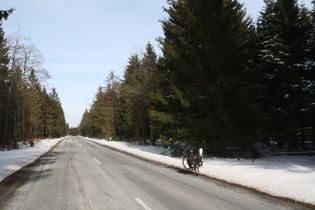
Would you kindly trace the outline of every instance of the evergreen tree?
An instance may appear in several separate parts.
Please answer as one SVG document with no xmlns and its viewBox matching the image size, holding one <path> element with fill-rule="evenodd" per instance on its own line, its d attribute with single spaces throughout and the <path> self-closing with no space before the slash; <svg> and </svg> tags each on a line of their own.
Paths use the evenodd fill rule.
<svg viewBox="0 0 315 210">
<path fill-rule="evenodd" d="M 24 91 L 26 87 L 22 79 L 22 71 L 20 67 L 15 67 L 14 69 L 10 69 L 9 74 L 8 91 L 8 95 L 6 107 L 5 120 L 5 126 L 4 135 L 8 142 L 8 148 L 16 148 L 17 141 L 23 140 L 24 137 L 27 138 L 26 119 L 25 115 L 26 107 L 25 98 L 26 96 Z"/>
<path fill-rule="evenodd" d="M 43 123 L 41 117 L 41 106 L 42 102 L 41 93 L 41 87 L 37 77 L 34 70 L 31 70 L 31 72 L 29 76 L 29 85 L 28 83 L 29 88 L 27 89 L 27 93 L 26 97 L 27 97 L 26 103 L 27 103 L 28 116 L 28 120 L 27 124 L 29 125 L 28 131 L 28 135 L 32 141 L 33 140 L 38 139 L 43 137 L 43 132 L 42 125 Z"/>
<path fill-rule="evenodd" d="M 8 10 L 0 10 L 0 23 L 4 18 L 6 20 L 10 14 L 12 14 L 15 9 L 13 8 L 12 8 Z"/>
<path fill-rule="evenodd" d="M 2 28 L 2 24 L 0 21 L 0 133 L 3 135 L 0 135 L 0 147 L 3 147 L 7 145 L 7 140 L 5 134 L 4 136 L 5 130 L 6 128 L 7 130 L 6 121 L 6 116 L 8 95 L 9 70 L 8 69 L 9 60 L 8 53 L 9 48 L 7 46 L 7 42 L 4 36 L 4 33 Z"/>
<path fill-rule="evenodd" d="M 41 66 L 43 57 L 37 48 L 32 44 L 25 44 L 24 36 L 17 34 L 14 39 L 8 41 L 4 38 L 4 34 L 0 23 L 0 60 L 1 64 L 0 69 L 0 132 L 0 146 L 5 147 L 9 149 L 16 148 L 18 141 L 29 142 L 33 145 L 35 139 L 39 139 L 49 136 L 58 137 L 66 134 L 66 127 L 64 115 L 58 95 L 54 87 L 51 94 L 48 95 L 44 87 L 43 90 L 40 82 L 49 78 L 49 73 Z M 6 11 L 0 11 L 0 20 L 5 19 L 12 13 L 14 9 Z"/>
<path fill-rule="evenodd" d="M 111 139 L 116 136 L 116 127 L 117 121 L 116 123 L 118 105 L 119 95 L 120 83 L 119 78 L 115 76 L 114 72 L 110 72 L 110 74 L 106 82 L 105 92 L 104 97 L 104 109 L 105 115 L 103 121 L 104 119 L 104 124 L 105 132 L 107 139 Z"/>
<path fill-rule="evenodd" d="M 129 135 L 133 140 L 138 141 L 142 140 L 143 143 L 147 136 L 147 132 L 144 127 L 144 121 L 146 116 L 145 103 L 145 73 L 141 67 L 141 62 L 139 56 L 136 54 L 130 56 L 124 75 L 124 80 L 122 84 L 121 90 L 122 94 L 121 95 L 122 98 L 120 99 L 124 101 L 124 115 L 125 121 L 129 130 Z"/>
<path fill-rule="evenodd" d="M 83 115 L 80 123 L 79 128 L 78 134 L 84 136 L 89 136 L 89 111 L 86 109 Z"/>
<path fill-rule="evenodd" d="M 46 88 L 44 87 L 41 92 L 41 101 L 40 108 L 41 112 L 40 113 L 43 124 L 42 125 L 42 134 L 43 138 L 47 138 L 49 137 L 48 126 L 48 111 L 50 102 L 50 98 L 48 93 L 47 92 Z"/>
<path fill-rule="evenodd" d="M 154 95 L 159 84 L 159 80 L 157 68 L 157 56 L 152 46 L 149 42 L 146 46 L 146 50 L 141 58 L 138 54 L 132 54 L 125 70 L 124 77 L 120 90 L 121 90 L 121 96 L 119 100 L 119 105 L 120 109 L 117 112 L 118 125 L 117 128 L 120 136 L 137 141 L 146 145 L 148 138 L 154 144 L 157 137 L 151 122 L 149 111 L 152 107 L 151 100 Z"/>
<path fill-rule="evenodd" d="M 105 138 L 110 139 L 116 136 L 116 126 L 117 110 L 119 94 L 119 89 L 120 83 L 117 77 L 111 72 L 106 82 L 106 87 L 99 87 L 96 97 L 91 107 L 91 109 L 88 115 L 88 122 L 89 126 L 88 133 L 91 136 L 101 138 Z"/>
<path fill-rule="evenodd" d="M 306 49 L 307 55 L 305 59 L 305 64 L 304 64 L 306 75 L 305 74 L 304 85 L 304 90 L 308 92 L 308 96 L 306 100 L 306 109 L 305 116 L 309 118 L 307 118 L 308 124 L 310 124 L 312 128 L 312 136 L 314 146 L 315 144 L 315 1 L 312 1 L 313 6 L 312 10 L 310 14 L 311 16 L 311 26 L 309 31 L 308 32 L 308 38 L 307 47 Z"/>
<path fill-rule="evenodd" d="M 265 113 L 265 125 L 262 125 L 263 134 L 272 136 L 273 132 L 276 138 L 280 143 L 289 138 L 294 138 L 297 127 L 303 127 L 304 121 L 301 111 L 305 105 L 305 92 L 303 88 L 303 80 L 305 72 L 303 66 L 305 55 L 305 48 L 307 44 L 306 32 L 309 25 L 309 20 L 305 12 L 303 13 L 296 0 L 265 0 L 265 7 L 258 21 L 257 30 L 260 37 L 260 60 L 258 64 L 257 78 L 260 89 L 260 101 Z"/>
<path fill-rule="evenodd" d="M 106 114 L 104 108 L 105 107 L 104 100 L 104 94 L 103 87 L 100 86 L 97 91 L 95 99 L 91 107 L 89 119 L 90 119 L 89 123 L 90 125 L 89 134 L 91 137 L 104 138 L 105 136 L 104 119 Z"/>
<path fill-rule="evenodd" d="M 110 72 L 110 74 L 106 82 L 106 87 L 99 87 L 92 105 L 90 111 L 86 110 L 83 116 L 79 127 L 79 131 L 81 135 L 89 136 L 93 137 L 102 138 L 112 139 L 112 138 L 116 137 L 116 133 L 118 113 L 117 108 L 118 110 L 119 91 L 120 83 L 119 78 L 115 76 L 114 72 Z"/>
<path fill-rule="evenodd" d="M 234 139 L 240 139 L 252 133 L 250 118 L 247 114 L 251 108 L 244 90 L 244 74 L 248 58 L 246 58 L 246 46 L 248 35 L 249 19 L 245 19 L 245 12 L 237 1 L 227 0 L 204 1 L 200 0 L 183 0 L 179 1 L 168 1 L 170 7 L 164 10 L 169 14 L 169 19 L 162 20 L 165 38 L 160 38 L 160 42 L 164 56 L 159 69 L 164 78 L 164 85 L 161 90 L 162 96 L 156 97 L 160 102 L 159 108 L 155 109 L 155 119 L 161 123 L 171 125 L 173 129 L 168 129 L 167 138 L 194 139 L 205 141 L 209 147 L 216 141 L 223 144 Z"/>
<path fill-rule="evenodd" d="M 152 121 L 150 117 L 150 113 L 154 108 L 154 103 L 153 105 L 154 98 L 157 93 L 160 83 L 160 77 L 159 73 L 157 69 L 157 56 L 152 45 L 149 42 L 146 46 L 146 50 L 141 61 L 141 68 L 143 69 L 144 73 L 144 90 L 145 94 L 143 95 L 146 108 L 145 106 L 145 113 L 144 122 L 145 128 L 144 128 L 149 134 L 149 136 L 147 136 L 150 140 L 152 145 L 154 145 L 156 140 L 159 138 L 158 133 L 155 129 Z"/>
<path fill-rule="evenodd" d="M 52 88 L 52 90 L 50 94 L 49 93 L 49 98 L 47 110 L 47 116 L 46 125 L 48 133 L 48 136 L 53 138 L 60 137 L 66 135 L 66 124 L 64 114 L 59 97 L 57 92 L 55 88 Z"/>
</svg>

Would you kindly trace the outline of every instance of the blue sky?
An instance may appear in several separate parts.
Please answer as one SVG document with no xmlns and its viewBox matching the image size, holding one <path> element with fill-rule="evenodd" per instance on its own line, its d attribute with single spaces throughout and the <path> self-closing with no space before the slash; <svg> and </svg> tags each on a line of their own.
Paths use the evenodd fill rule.
<svg viewBox="0 0 315 210">
<path fill-rule="evenodd" d="M 129 57 L 133 53 L 141 53 L 149 41 L 155 47 L 156 53 L 160 53 L 155 38 L 164 35 L 159 20 L 167 17 L 161 6 L 167 6 L 166 0 L 1 0 L 0 10 L 5 10 L 15 7 L 15 11 L 3 24 L 4 31 L 7 36 L 17 32 L 18 28 L 22 28 L 21 33 L 30 38 L 32 43 L 39 49 L 45 58 L 43 65 L 53 78 L 48 81 L 50 87 L 56 87 L 65 113 L 66 120 L 71 127 L 78 127 L 85 109 L 89 109 L 95 97 L 98 87 L 103 85 L 111 70 L 122 79 L 124 70 Z M 264 6 L 263 0 L 239 0 L 247 9 L 247 13 L 255 18 Z M 300 0 L 300 2 L 311 8 L 311 0 Z"/>
</svg>

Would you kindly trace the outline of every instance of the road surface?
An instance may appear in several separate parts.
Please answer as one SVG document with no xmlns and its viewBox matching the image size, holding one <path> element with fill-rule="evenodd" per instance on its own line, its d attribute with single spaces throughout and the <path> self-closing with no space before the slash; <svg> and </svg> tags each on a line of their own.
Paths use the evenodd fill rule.
<svg viewBox="0 0 315 210">
<path fill-rule="evenodd" d="M 0 209 L 82 209 L 160 209 L 234 209 L 269 209 L 306 209 L 304 207 L 249 191 L 205 178 L 189 174 L 182 170 L 159 165 L 116 151 L 78 137 L 67 137 L 56 147 L 44 155 L 35 162 L 4 181 L 0 186 Z"/>
</svg>

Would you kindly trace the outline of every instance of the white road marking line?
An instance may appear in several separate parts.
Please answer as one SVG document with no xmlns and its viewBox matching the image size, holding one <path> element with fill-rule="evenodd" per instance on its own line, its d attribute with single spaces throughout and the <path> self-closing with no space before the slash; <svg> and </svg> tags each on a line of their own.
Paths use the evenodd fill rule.
<svg viewBox="0 0 315 210">
<path fill-rule="evenodd" d="M 100 165 L 102 164 L 97 160 L 97 159 L 93 157 L 94 161 Z"/>
<path fill-rule="evenodd" d="M 83 148 L 86 152 L 86 148 L 83 147 Z"/>
<path fill-rule="evenodd" d="M 135 198 L 136 201 L 146 210 L 152 210 L 150 207 L 139 198 Z"/>
</svg>

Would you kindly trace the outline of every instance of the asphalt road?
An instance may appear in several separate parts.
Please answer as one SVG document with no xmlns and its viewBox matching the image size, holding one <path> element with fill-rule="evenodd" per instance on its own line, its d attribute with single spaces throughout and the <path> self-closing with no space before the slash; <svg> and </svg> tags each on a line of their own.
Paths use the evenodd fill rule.
<svg viewBox="0 0 315 210">
<path fill-rule="evenodd" d="M 199 209 L 256 209 L 307 209 L 305 207 L 255 193 L 233 186 L 190 174 L 182 170 L 159 165 L 116 151 L 78 137 L 67 137 L 56 147 L 32 164 L 0 183 L 0 209 L 109 209 Z"/>
</svg>

